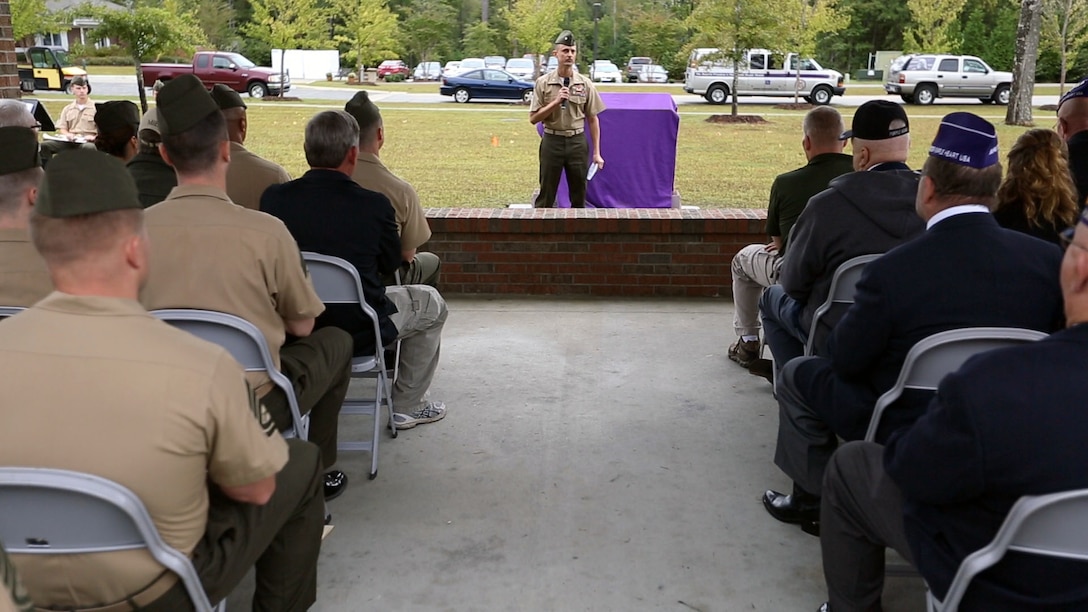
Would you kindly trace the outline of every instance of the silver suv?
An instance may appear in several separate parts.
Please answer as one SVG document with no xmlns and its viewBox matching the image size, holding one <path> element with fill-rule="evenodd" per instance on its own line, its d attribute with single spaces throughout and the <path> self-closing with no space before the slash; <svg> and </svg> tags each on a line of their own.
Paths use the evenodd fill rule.
<svg viewBox="0 0 1088 612">
<path fill-rule="evenodd" d="M 936 98 L 949 97 L 976 98 L 985 104 L 995 103 L 1003 105 L 1008 103 L 1012 77 L 1011 73 L 992 70 L 982 59 L 972 56 L 933 55 L 919 54 L 902 56 L 892 62 L 884 88 L 888 93 L 900 95 L 904 102 L 925 105 L 932 104 Z"/>
</svg>

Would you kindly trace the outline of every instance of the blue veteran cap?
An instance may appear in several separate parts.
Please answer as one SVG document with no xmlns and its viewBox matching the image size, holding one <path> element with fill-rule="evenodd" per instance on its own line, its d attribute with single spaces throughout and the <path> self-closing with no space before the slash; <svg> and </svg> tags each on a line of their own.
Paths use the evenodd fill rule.
<svg viewBox="0 0 1088 612">
<path fill-rule="evenodd" d="M 1060 108 L 1063 103 L 1070 99 L 1084 97 L 1088 96 L 1088 79 L 1086 79 L 1061 96 L 1058 106 Z"/>
<path fill-rule="evenodd" d="M 983 169 L 998 163 L 998 142 L 995 129 L 992 124 L 978 116 L 967 112 L 956 112 L 945 116 L 940 123 L 937 133 L 929 150 L 929 155 L 955 163 L 977 169 Z"/>
</svg>

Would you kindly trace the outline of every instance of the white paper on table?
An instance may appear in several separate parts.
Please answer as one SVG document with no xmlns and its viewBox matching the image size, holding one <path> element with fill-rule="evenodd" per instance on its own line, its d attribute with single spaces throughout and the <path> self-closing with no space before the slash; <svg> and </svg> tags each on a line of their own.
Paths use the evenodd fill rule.
<svg viewBox="0 0 1088 612">
<path fill-rule="evenodd" d="M 70 142 L 80 144 L 86 143 L 88 141 L 81 137 L 71 140 L 64 136 L 57 136 L 49 134 L 43 134 L 43 140 L 49 140 L 66 142 Z"/>
<path fill-rule="evenodd" d="M 587 181 L 592 180 L 594 176 L 598 170 L 598 166 L 596 162 L 593 162 L 589 167 L 587 175 Z"/>
</svg>

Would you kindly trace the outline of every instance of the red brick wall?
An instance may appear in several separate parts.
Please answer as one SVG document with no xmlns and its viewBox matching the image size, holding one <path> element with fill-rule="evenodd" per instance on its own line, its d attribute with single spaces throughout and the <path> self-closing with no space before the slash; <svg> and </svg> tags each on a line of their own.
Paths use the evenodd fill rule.
<svg viewBox="0 0 1088 612">
<path fill-rule="evenodd" d="M 10 6 L 8 0 L 0 0 L 0 98 L 16 98 L 20 97 L 18 77 L 11 19 Z"/>
<path fill-rule="evenodd" d="M 444 294 L 516 294 L 549 295 L 731 297 L 730 261 L 738 249 L 748 244 L 766 241 L 765 211 L 744 209 L 679 210 L 666 209 L 426 209 L 433 235 L 424 248 L 442 257 L 441 288 Z"/>
</svg>

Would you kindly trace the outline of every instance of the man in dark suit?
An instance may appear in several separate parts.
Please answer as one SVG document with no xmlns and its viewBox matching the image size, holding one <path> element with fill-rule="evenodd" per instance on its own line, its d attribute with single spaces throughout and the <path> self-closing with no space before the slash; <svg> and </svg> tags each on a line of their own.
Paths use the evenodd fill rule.
<svg viewBox="0 0 1088 612">
<path fill-rule="evenodd" d="M 1001 180 L 995 129 L 989 122 L 969 113 L 952 113 L 943 119 L 922 172 L 916 203 L 917 212 L 927 225 L 926 233 L 868 264 L 856 288 L 855 302 L 829 338 L 828 357 L 798 358 L 785 365 L 777 389 L 780 406 L 780 420 L 775 462 L 795 483 L 790 496 L 769 489 L 763 496 L 764 507 L 776 518 L 812 532 L 818 530 L 819 500 L 824 470 L 840 436 L 846 440 L 863 439 L 876 399 L 893 385 L 909 349 L 927 336 L 951 329 L 980 326 L 1018 327 L 1050 332 L 1061 326 L 1062 313 L 1058 271 L 1061 254 L 1057 246 L 999 227 L 988 210 Z M 885 415 L 879 438 L 921 416 L 929 396 L 906 394 Z"/>
<path fill-rule="evenodd" d="M 1057 133 L 1067 143 L 1070 169 L 1078 194 L 1078 204 L 1083 208 L 1088 197 L 1088 81 L 1086 79 L 1061 97 L 1057 111 Z"/>
<path fill-rule="evenodd" d="M 1088 353 L 1088 219 L 1082 216 L 1076 226 L 1063 235 L 1069 246 L 1060 265 L 1060 277 L 1068 328 L 1036 343 L 978 355 L 943 380 L 926 413 L 911 426 L 892 433 L 885 449 L 874 443 L 856 442 L 845 445 L 831 458 L 824 485 L 821 543 L 824 569 L 833 612 L 879 609 L 884 573 L 884 547 L 894 547 L 918 569 L 935 595 L 942 600 L 962 559 L 991 541 L 1014 503 L 1021 496 L 1088 488 L 1088 445 L 1088 419 L 1084 419 L 1083 372 Z M 1082 563 L 1011 552 L 995 567 L 974 578 L 960 609 L 983 610 L 1088 610 L 1088 588 Z"/>
<path fill-rule="evenodd" d="M 381 338 L 373 338 L 372 324 L 360 308 L 349 304 L 330 304 L 317 321 L 319 327 L 338 327 L 353 335 L 355 355 L 373 354 L 376 340 L 385 346 L 398 339 L 402 340 L 398 375 L 393 388 L 394 424 L 400 430 L 443 419 L 446 412 L 444 403 L 428 399 L 428 391 L 439 361 L 442 328 L 447 317 L 447 305 L 435 288 L 425 285 L 399 285 L 385 288 L 381 275 L 392 273 L 402 263 L 402 249 L 393 207 L 385 195 L 359 187 L 351 177 L 359 154 L 359 125 L 346 111 L 324 111 L 316 115 L 306 126 L 304 148 L 310 170 L 300 179 L 267 188 L 260 200 L 260 209 L 281 219 L 303 250 L 339 257 L 351 263 L 360 274 L 366 302 L 378 313 Z"/>
</svg>

